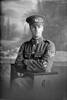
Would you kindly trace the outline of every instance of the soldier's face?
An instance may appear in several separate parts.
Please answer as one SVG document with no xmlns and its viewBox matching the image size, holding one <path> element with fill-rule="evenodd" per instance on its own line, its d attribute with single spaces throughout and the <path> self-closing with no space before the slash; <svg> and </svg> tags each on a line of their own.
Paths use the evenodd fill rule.
<svg viewBox="0 0 67 100">
<path fill-rule="evenodd" d="M 30 25 L 30 29 L 32 33 L 32 36 L 38 38 L 36 37 L 41 37 L 42 35 L 43 30 L 44 26 L 40 24 L 41 25 Z"/>
</svg>

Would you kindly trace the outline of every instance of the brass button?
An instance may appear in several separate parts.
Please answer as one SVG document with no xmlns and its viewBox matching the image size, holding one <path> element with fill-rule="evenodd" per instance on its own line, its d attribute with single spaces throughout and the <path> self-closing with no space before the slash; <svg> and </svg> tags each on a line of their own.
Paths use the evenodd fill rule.
<svg viewBox="0 0 67 100">
<path fill-rule="evenodd" d="M 35 47 L 37 46 L 33 45 L 33 48 L 32 53 L 35 53 Z"/>
<path fill-rule="evenodd" d="M 35 45 L 32 46 L 35 47 Z"/>
</svg>

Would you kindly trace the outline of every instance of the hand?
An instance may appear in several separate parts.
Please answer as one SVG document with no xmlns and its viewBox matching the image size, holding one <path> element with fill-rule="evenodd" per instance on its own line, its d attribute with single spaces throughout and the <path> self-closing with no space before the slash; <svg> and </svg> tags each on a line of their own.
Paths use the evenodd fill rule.
<svg viewBox="0 0 67 100">
<path fill-rule="evenodd" d="M 45 70 L 45 68 L 41 62 L 36 60 L 30 59 L 27 60 L 26 58 L 25 63 L 27 66 L 27 68 L 28 70 L 37 71 Z"/>
<path fill-rule="evenodd" d="M 46 60 L 43 64 L 44 67 L 47 68 L 47 63 Z"/>
<path fill-rule="evenodd" d="M 42 69 L 42 63 L 39 61 L 33 60 L 32 62 L 34 65 L 35 66 L 38 68 Z"/>
<path fill-rule="evenodd" d="M 25 59 L 24 61 L 25 65 L 28 65 L 29 60 Z"/>
<path fill-rule="evenodd" d="M 26 64 L 28 68 L 33 69 L 38 69 L 42 70 L 43 68 L 42 63 L 41 65 L 40 61 L 32 60 L 34 59 L 28 59 L 30 60 L 25 60 L 25 64 Z"/>
<path fill-rule="evenodd" d="M 20 77 L 24 75 L 23 73 L 19 73 L 19 72 L 16 74 Z"/>
<path fill-rule="evenodd" d="M 31 59 L 28 59 L 24 60 L 25 65 L 30 66 L 36 67 L 35 66 L 32 61 L 34 60 Z"/>
</svg>

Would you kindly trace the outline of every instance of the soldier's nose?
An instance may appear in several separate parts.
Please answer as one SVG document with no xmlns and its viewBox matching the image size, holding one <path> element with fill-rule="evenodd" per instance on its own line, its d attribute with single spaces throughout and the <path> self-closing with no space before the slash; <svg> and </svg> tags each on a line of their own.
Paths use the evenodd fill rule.
<svg viewBox="0 0 67 100">
<path fill-rule="evenodd" d="M 36 31 L 38 31 L 38 27 L 35 27 Z"/>
</svg>

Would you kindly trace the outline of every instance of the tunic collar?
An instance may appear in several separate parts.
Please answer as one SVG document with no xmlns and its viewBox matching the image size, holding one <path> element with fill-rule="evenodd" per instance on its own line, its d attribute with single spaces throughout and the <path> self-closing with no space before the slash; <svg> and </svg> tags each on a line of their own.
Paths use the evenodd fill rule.
<svg viewBox="0 0 67 100">
<path fill-rule="evenodd" d="M 32 37 L 31 41 L 33 44 L 37 44 L 43 41 L 43 37 L 37 39 Z"/>
</svg>

